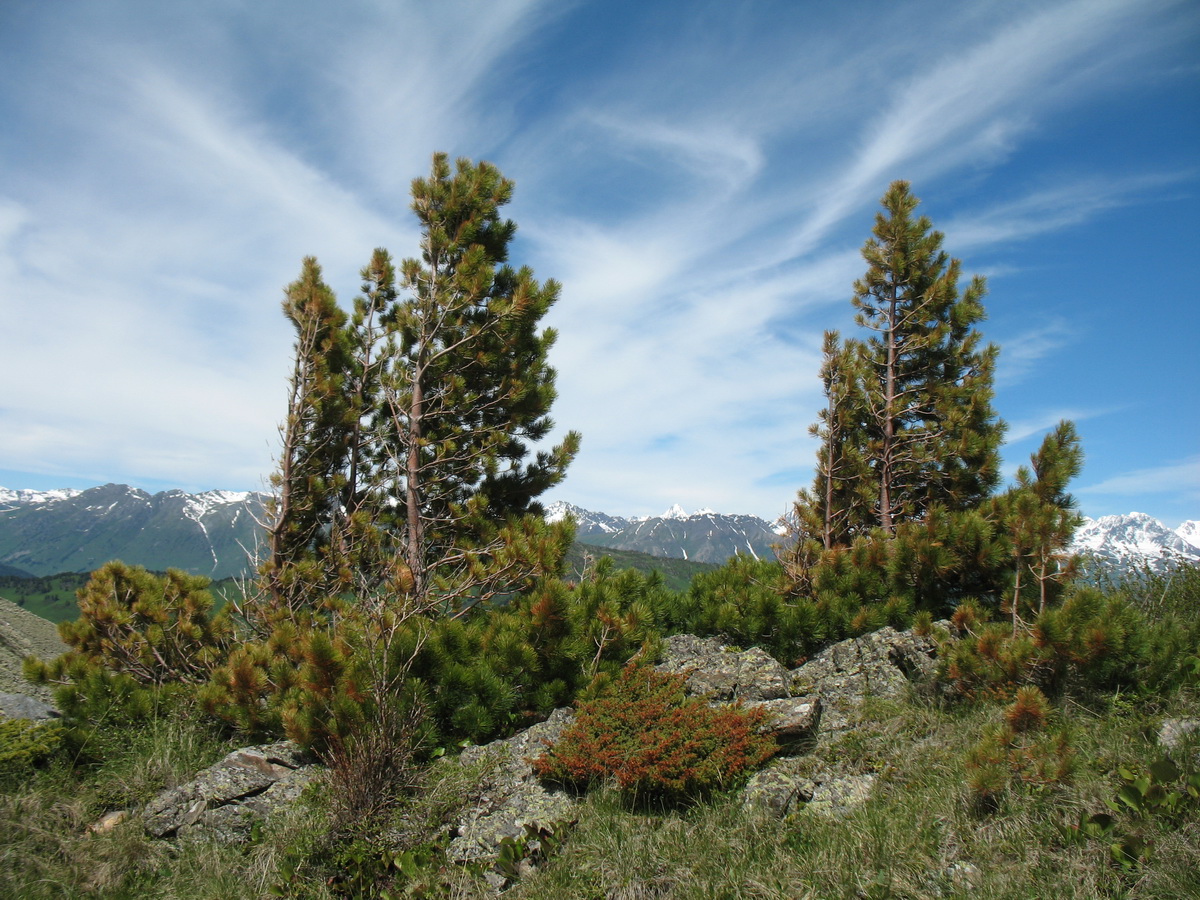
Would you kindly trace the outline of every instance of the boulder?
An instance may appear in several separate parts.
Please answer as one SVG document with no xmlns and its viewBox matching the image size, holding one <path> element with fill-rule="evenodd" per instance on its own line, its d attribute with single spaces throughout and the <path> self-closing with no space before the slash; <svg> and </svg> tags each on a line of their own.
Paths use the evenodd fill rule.
<svg viewBox="0 0 1200 900">
<path fill-rule="evenodd" d="M 728 647 L 715 638 L 702 638 L 691 635 L 675 635 L 666 639 L 661 662 L 654 668 L 663 673 L 687 676 L 686 688 L 689 694 L 704 697 L 713 702 L 728 702 L 738 700 L 748 703 L 790 697 L 788 672 L 782 665 L 760 648 L 740 651 Z"/>
<path fill-rule="evenodd" d="M 24 719 L 36 722 L 48 721 L 60 717 L 59 711 L 49 704 L 33 697 L 22 693 L 0 693 L 0 719 Z"/>
<path fill-rule="evenodd" d="M 798 758 L 775 759 L 752 777 L 742 792 L 743 803 L 748 809 L 779 818 L 803 811 L 807 814 L 835 817 L 842 816 L 868 799 L 878 776 L 872 773 L 851 774 L 834 770 L 820 770 L 813 773 L 811 761 Z"/>
<path fill-rule="evenodd" d="M 936 667 L 936 643 L 930 638 L 885 627 L 879 631 L 832 645 L 791 673 L 791 693 L 796 694 L 815 694 L 821 698 L 822 710 L 819 732 L 821 738 L 842 732 L 853 726 L 858 709 L 866 697 L 901 697 L 912 684 L 932 681 Z"/>
<path fill-rule="evenodd" d="M 464 749 L 458 760 L 464 765 L 482 761 L 489 763 L 484 777 L 478 785 L 447 849 L 447 858 L 459 862 L 496 860 L 504 839 L 520 840 L 539 833 L 553 833 L 560 825 L 575 822 L 577 800 L 565 791 L 543 787 L 533 772 L 532 761 L 559 739 L 575 716 L 570 709 L 558 709 L 547 719 L 512 737 Z"/>
<path fill-rule="evenodd" d="M 279 807 L 293 802 L 319 770 L 311 757 L 290 741 L 274 744 L 249 747 L 230 753 L 220 762 L 200 772 L 192 781 L 160 793 L 143 810 L 144 824 L 148 833 L 157 838 L 180 836 L 207 836 L 223 842 L 236 842 L 248 836 L 255 823 L 264 820 Z"/>
</svg>

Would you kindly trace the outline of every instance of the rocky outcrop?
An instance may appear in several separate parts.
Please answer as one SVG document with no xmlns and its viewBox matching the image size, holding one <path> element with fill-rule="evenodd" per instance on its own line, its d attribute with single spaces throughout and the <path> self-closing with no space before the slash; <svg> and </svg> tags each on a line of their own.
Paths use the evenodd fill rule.
<svg viewBox="0 0 1200 900">
<path fill-rule="evenodd" d="M 0 719 L 24 719 L 35 722 L 42 722 L 57 718 L 61 715 L 56 708 L 33 697 L 22 693 L 0 693 Z"/>
<path fill-rule="evenodd" d="M 716 638 L 702 638 L 691 635 L 676 635 L 666 639 L 661 662 L 655 667 L 658 672 L 686 676 L 685 689 L 688 695 L 701 697 L 713 704 L 740 702 L 746 709 L 758 708 L 768 713 L 768 720 L 759 731 L 774 735 L 780 753 L 799 752 L 814 736 L 821 714 L 821 700 L 812 693 L 794 697 L 790 687 L 791 677 L 786 668 L 760 648 L 737 650 L 726 645 Z"/>
<path fill-rule="evenodd" d="M 806 738 L 814 734 L 819 747 L 826 747 L 854 728 L 860 717 L 862 705 L 870 697 L 901 697 L 914 686 L 932 683 L 936 668 L 936 643 L 930 638 L 886 627 L 875 633 L 836 643 L 790 673 L 790 691 L 811 698 L 818 713 Z M 804 810 L 811 814 L 839 817 L 868 799 L 878 777 L 873 773 L 844 770 L 835 760 L 825 764 L 808 757 L 775 759 L 749 780 L 742 797 L 747 806 L 771 815 L 784 816 Z M 801 749 L 811 745 L 802 741 Z"/>
<path fill-rule="evenodd" d="M 294 802 L 318 770 L 312 758 L 290 741 L 274 744 L 249 747 L 230 753 L 220 762 L 202 771 L 190 782 L 163 792 L 153 799 L 143 811 L 145 829 L 154 837 L 207 837 L 226 843 L 239 842 L 249 836 L 256 822 L 262 822 L 277 809 Z"/>
<path fill-rule="evenodd" d="M 69 649 L 59 638 L 55 625 L 31 613 L 6 599 L 0 598 L 0 691 L 25 694 L 47 703 L 52 701 L 52 692 L 48 686 L 31 684 L 23 675 L 23 660 L 30 655 L 48 662 L 64 653 Z"/>
<path fill-rule="evenodd" d="M 548 746 L 556 742 L 574 718 L 572 710 L 555 710 L 548 719 L 508 739 L 498 740 L 486 745 L 466 748 L 458 758 L 461 765 L 485 763 L 485 773 L 456 828 L 456 833 L 447 850 L 447 858 L 459 862 L 495 859 L 504 839 L 520 840 L 530 834 L 553 830 L 576 819 L 576 799 L 565 791 L 544 787 L 534 774 L 532 763 Z"/>
<path fill-rule="evenodd" d="M 753 702 L 771 700 L 792 696 L 787 669 L 759 647 L 743 651 L 731 649 L 715 638 L 702 638 L 691 635 L 676 635 L 666 639 L 661 662 L 655 667 L 660 672 L 687 676 L 686 688 L 690 694 L 704 697 L 713 702 Z"/>
<path fill-rule="evenodd" d="M 933 639 L 910 632 L 898 632 L 889 626 L 873 633 L 834 644 L 791 673 L 791 693 L 796 694 L 813 693 L 820 697 L 822 708 L 819 737 L 828 738 L 852 727 L 866 697 L 901 697 L 913 684 L 930 683 L 935 675 L 937 646 Z"/>
</svg>

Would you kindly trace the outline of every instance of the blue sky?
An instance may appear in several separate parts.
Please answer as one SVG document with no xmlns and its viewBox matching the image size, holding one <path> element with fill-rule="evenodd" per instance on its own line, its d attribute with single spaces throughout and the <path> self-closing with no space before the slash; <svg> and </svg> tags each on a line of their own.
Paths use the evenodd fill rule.
<svg viewBox="0 0 1200 900">
<path fill-rule="evenodd" d="M 995 406 L 1010 426 L 1005 456 L 1010 474 L 1061 416 L 1077 421 L 1088 462 L 1074 489 L 1087 516 L 1142 510 L 1173 526 L 1200 515 L 1200 303 L 1195 299 L 1200 242 L 1200 6 L 1186 0 L 1085 0 L 1081 2 L 536 2 L 107 2 L 4 0 L 0 15 L 0 486 L 42 488 L 124 482 L 152 489 L 260 489 L 273 465 L 292 338 L 278 302 L 305 254 L 315 254 L 346 305 L 374 246 L 404 258 L 417 250 L 407 191 L 435 150 L 495 162 L 517 185 L 509 213 L 520 228 L 512 259 L 564 284 L 548 323 L 559 330 L 557 423 L 584 433 L 582 452 L 553 498 L 621 515 L 657 514 L 673 503 L 776 517 L 811 480 L 815 446 L 807 431 L 823 401 L 817 376 L 822 330 L 852 332 L 851 285 L 864 268 L 858 253 L 888 182 L 905 177 L 966 273 L 988 276 L 986 338 L 1001 345 Z"/>
</svg>

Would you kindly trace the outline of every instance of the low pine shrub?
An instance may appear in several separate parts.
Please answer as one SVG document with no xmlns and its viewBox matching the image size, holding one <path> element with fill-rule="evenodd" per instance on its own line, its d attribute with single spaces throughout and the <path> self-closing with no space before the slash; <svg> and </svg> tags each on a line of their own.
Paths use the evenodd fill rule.
<svg viewBox="0 0 1200 900">
<path fill-rule="evenodd" d="M 1052 710 L 1044 694 L 1036 687 L 1026 686 L 1017 690 L 1015 700 L 1004 710 L 1003 723 L 987 728 L 981 741 L 968 751 L 965 764 L 968 786 L 977 809 L 988 811 L 996 809 L 1003 794 L 1017 785 L 1039 788 L 1061 785 L 1070 780 L 1076 764 L 1076 756 L 1066 729 L 1051 727 Z"/>
<path fill-rule="evenodd" d="M 555 745 L 533 762 L 536 773 L 549 780 L 580 787 L 612 779 L 624 795 L 634 801 L 690 802 L 733 784 L 767 760 L 774 751 L 774 740 L 758 732 L 766 714 L 736 707 L 712 708 L 699 699 L 685 697 L 683 676 L 663 675 L 643 666 L 629 665 L 598 697 L 580 704 L 575 720 Z"/>
</svg>

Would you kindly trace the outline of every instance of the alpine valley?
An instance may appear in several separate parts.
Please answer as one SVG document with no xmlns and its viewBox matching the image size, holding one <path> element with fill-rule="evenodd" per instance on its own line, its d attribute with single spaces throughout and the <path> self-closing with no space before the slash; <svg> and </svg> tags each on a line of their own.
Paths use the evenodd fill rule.
<svg viewBox="0 0 1200 900">
<path fill-rule="evenodd" d="M 176 490 L 153 494 L 125 485 L 109 484 L 84 490 L 31 491 L 0 488 L 0 576 L 46 576 L 62 572 L 89 572 L 113 558 L 159 571 L 172 567 L 218 579 L 247 573 L 253 551 L 261 542 L 261 522 L 266 493 L 214 491 L 192 494 Z M 706 508 L 689 514 L 677 505 L 658 516 L 630 518 L 588 510 L 561 501 L 550 504 L 545 514 L 551 522 L 570 516 L 576 522 L 576 539 L 590 554 L 611 550 L 718 565 L 737 553 L 771 559 L 787 533 L 781 521 L 772 523 L 751 515 L 722 514 Z M 1200 561 L 1200 521 L 1188 521 L 1174 532 L 1146 514 L 1132 513 L 1086 521 L 1077 533 L 1073 549 L 1107 564 L 1160 567 L 1174 560 Z"/>
</svg>

